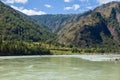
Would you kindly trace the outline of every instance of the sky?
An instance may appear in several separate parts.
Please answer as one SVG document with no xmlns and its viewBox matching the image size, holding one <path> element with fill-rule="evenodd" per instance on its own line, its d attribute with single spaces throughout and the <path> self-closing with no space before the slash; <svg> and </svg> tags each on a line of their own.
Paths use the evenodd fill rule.
<svg viewBox="0 0 120 80">
<path fill-rule="evenodd" d="M 86 11 L 91 10 L 103 4 L 113 1 L 120 1 L 120 0 L 3 0 L 1 1 L 8 5 L 17 10 L 27 15 L 37 15 L 52 14 L 75 14 L 82 13 Z"/>
</svg>

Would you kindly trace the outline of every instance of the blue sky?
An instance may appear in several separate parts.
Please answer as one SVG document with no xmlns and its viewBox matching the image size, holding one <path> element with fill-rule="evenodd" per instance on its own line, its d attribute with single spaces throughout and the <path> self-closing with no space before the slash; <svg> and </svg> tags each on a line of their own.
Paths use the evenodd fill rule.
<svg viewBox="0 0 120 80">
<path fill-rule="evenodd" d="M 82 13 L 91 9 L 93 9 L 98 6 L 102 4 L 107 3 L 111 1 L 120 1 L 120 0 L 1 0 L 6 4 L 7 4 L 13 8 L 22 12 L 28 15 L 36 15 L 51 14 L 73 14 Z"/>
</svg>

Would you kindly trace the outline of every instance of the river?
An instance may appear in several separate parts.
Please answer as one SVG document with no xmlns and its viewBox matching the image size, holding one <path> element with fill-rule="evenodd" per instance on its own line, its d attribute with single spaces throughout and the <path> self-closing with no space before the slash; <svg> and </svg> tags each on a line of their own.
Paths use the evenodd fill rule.
<svg viewBox="0 0 120 80">
<path fill-rule="evenodd" d="M 17 56 L 11 57 L 0 57 L 0 80 L 120 80 L 120 62 L 118 61 L 114 61 L 111 59 L 120 58 L 120 55 L 64 55 L 62 56 L 32 56 L 26 57 L 28 56 L 15 57 Z"/>
</svg>

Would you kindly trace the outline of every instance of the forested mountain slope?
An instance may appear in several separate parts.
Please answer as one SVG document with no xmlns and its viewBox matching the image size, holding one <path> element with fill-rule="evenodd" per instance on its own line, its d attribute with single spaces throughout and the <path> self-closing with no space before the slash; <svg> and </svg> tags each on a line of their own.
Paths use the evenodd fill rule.
<svg viewBox="0 0 120 80">
<path fill-rule="evenodd" d="M 17 11 L 10 7 L 6 5 L 0 1 L 0 38 L 3 40 L 24 40 L 39 41 L 44 41 L 44 42 L 49 39 L 53 37 L 54 35 L 49 31 L 45 29 L 43 25 L 39 24 L 36 22 L 35 22 L 32 20 L 27 16 L 23 14 L 18 11 Z"/>
</svg>

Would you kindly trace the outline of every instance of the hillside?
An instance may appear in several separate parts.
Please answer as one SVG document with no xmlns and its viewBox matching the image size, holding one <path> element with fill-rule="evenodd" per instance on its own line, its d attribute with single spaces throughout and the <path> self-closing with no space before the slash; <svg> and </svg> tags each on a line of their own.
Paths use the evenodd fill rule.
<svg viewBox="0 0 120 80">
<path fill-rule="evenodd" d="M 45 29 L 43 25 L 37 23 L 32 20 L 27 16 L 23 14 L 18 11 L 17 11 L 10 7 L 6 5 L 0 1 L 0 39 L 5 40 L 24 40 L 39 41 L 44 41 L 44 42 L 49 39 L 54 37 L 54 35 L 49 31 Z"/>
<path fill-rule="evenodd" d="M 112 3 L 105 4 L 99 7 L 94 10 L 89 14 L 85 16 L 83 16 L 76 22 L 72 22 L 69 24 L 65 25 L 65 27 L 60 31 L 59 31 L 58 35 L 59 33 L 59 39 L 58 37 L 59 42 L 63 43 L 63 41 L 66 45 L 67 43 L 71 44 L 74 44 L 78 46 L 88 46 L 100 44 L 109 45 L 118 45 L 120 40 L 120 24 L 119 26 L 120 19 L 119 21 L 120 17 L 120 3 L 118 2 L 110 2 Z"/>
<path fill-rule="evenodd" d="M 42 15 L 38 16 L 40 15 L 31 16 L 31 18 L 32 18 L 40 23 L 44 24 L 45 26 L 53 32 L 58 32 L 67 22 L 68 24 L 68 21 L 72 19 L 75 15 L 71 14 L 72 15 L 63 15 L 61 14 L 53 15 L 47 14 L 49 15 Z"/>
<path fill-rule="evenodd" d="M 83 13 L 85 14 L 58 14 L 54 15 L 50 14 L 44 15 L 38 15 L 30 16 L 31 18 L 40 23 L 41 23 L 46 26 L 46 28 L 50 29 L 53 33 L 57 33 L 58 32 L 66 25 L 72 22 L 74 22 L 78 21 L 81 16 L 85 16 L 91 12 L 92 11 L 88 11 L 88 12 Z"/>
<path fill-rule="evenodd" d="M 48 15 L 40 16 L 35 16 L 34 19 L 39 20 L 37 21 L 41 22 L 46 25 L 46 26 L 54 31 L 56 31 L 58 35 L 58 37 L 57 41 L 61 43 L 62 44 L 68 45 L 83 46 L 83 47 L 90 46 L 104 45 L 105 46 L 112 46 L 117 45 L 118 47 L 120 40 L 120 24 L 119 26 L 120 20 L 120 2 L 112 2 L 105 4 L 98 7 L 91 11 L 86 12 L 82 14 L 72 15 L 73 16 L 67 15 L 61 15 L 61 17 L 56 16 L 54 19 L 54 17 L 49 15 L 49 18 Z M 66 16 L 66 18 L 63 17 Z M 43 19 L 43 23 L 42 21 Z M 54 27 L 53 25 L 55 25 Z M 56 28 L 56 24 L 57 26 Z M 51 25 L 48 25 L 49 24 Z M 52 24 L 52 27 L 51 26 Z"/>
</svg>

